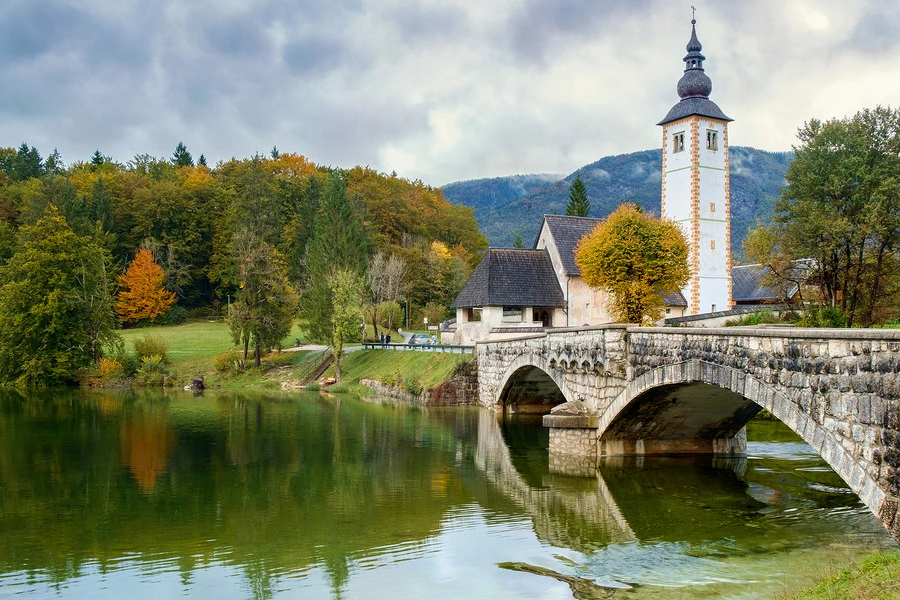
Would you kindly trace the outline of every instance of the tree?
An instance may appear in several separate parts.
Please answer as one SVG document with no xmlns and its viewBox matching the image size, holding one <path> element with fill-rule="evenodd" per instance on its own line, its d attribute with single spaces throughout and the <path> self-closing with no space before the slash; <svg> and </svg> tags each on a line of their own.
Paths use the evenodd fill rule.
<svg viewBox="0 0 900 600">
<path fill-rule="evenodd" d="M 178 167 L 193 166 L 193 160 L 192 156 L 183 143 L 179 142 L 176 147 L 172 160 L 172 166 Z"/>
<path fill-rule="evenodd" d="M 749 258 L 772 267 L 783 280 L 795 271 L 789 265 L 806 258 L 813 269 L 809 281 L 818 284 L 821 305 L 841 310 L 848 326 L 859 325 L 866 327 L 896 313 L 900 296 L 900 143 L 900 109 L 877 107 L 861 111 L 852 117 L 824 122 L 812 119 L 799 130 L 800 145 L 794 148 L 796 158 L 786 172 L 787 185 L 775 206 L 771 223 L 752 231 L 745 248 Z"/>
<path fill-rule="evenodd" d="M 90 162 L 92 166 L 92 170 L 94 170 L 112 162 L 111 156 L 106 156 L 101 153 L 99 149 L 97 149 L 91 158 Z"/>
<path fill-rule="evenodd" d="M 369 293 L 371 316 L 375 337 L 378 338 L 378 307 L 385 302 L 396 301 L 400 296 L 406 268 L 403 260 L 395 254 L 391 254 L 387 259 L 383 253 L 379 251 L 370 259 L 368 268 L 366 272 L 366 283 Z M 392 325 L 392 321 L 388 326 L 389 331 Z"/>
<path fill-rule="evenodd" d="M 207 160 L 204 154 L 201 154 L 198 159 L 197 161 L 197 165 L 207 167 Z"/>
<path fill-rule="evenodd" d="M 354 272 L 348 269 L 336 267 L 328 279 L 328 284 L 332 303 L 331 312 L 331 340 L 333 353 L 335 360 L 335 378 L 339 381 L 341 376 L 340 365 L 343 349 L 345 342 L 359 334 L 362 317 L 361 305 L 362 295 L 362 286 L 359 276 Z"/>
<path fill-rule="evenodd" d="M 306 287 L 301 300 L 300 316 L 306 330 L 312 340 L 326 342 L 332 338 L 332 323 L 333 299 L 328 280 L 335 268 L 345 269 L 358 275 L 362 273 L 368 254 L 368 235 L 362 220 L 358 203 L 348 197 L 342 176 L 338 171 L 331 175 L 316 216 L 313 236 L 307 245 L 306 256 Z"/>
<path fill-rule="evenodd" d="M 19 250 L 0 271 L 0 381 L 27 386 L 48 386 L 68 384 L 75 381 L 79 372 L 101 357 L 103 347 L 121 346 L 121 340 L 116 336 L 109 268 L 111 260 L 108 251 L 89 237 L 76 236 L 56 207 L 51 205 L 44 216 L 33 225 L 23 227 L 19 234 Z"/>
<path fill-rule="evenodd" d="M 155 262 L 152 252 L 146 248 L 141 248 L 137 253 L 124 274 L 118 276 L 117 280 L 120 286 L 116 308 L 116 312 L 123 323 L 130 323 L 148 319 L 152 322 L 159 316 L 169 311 L 176 301 L 175 294 L 165 289 L 164 284 L 165 275 L 163 269 Z"/>
<path fill-rule="evenodd" d="M 284 263 L 276 249 L 264 241 L 255 232 L 244 228 L 236 233 L 234 241 L 234 252 L 240 287 L 236 300 L 232 305 L 229 319 L 234 342 L 243 345 L 244 359 L 245 364 L 251 342 L 254 348 L 254 362 L 256 367 L 260 366 L 262 353 L 276 346 L 291 330 L 297 305 L 297 296 L 293 288 L 288 282 Z"/>
<path fill-rule="evenodd" d="M 678 225 L 670 221 L 657 219 L 645 213 L 634 204 L 622 204 L 606 219 L 580 241 L 576 249 L 576 263 L 588 285 L 611 292 L 613 314 L 623 322 L 643 323 L 656 321 L 661 315 L 663 307 L 662 295 L 681 288 L 687 281 L 689 274 L 687 261 L 688 253 L 687 244 Z"/>
<path fill-rule="evenodd" d="M 525 248 L 524 247 L 524 243 L 520 232 L 516 232 L 516 234 L 513 243 L 513 247 L 519 249 Z"/>
<path fill-rule="evenodd" d="M 587 217 L 590 211 L 591 204 L 587 196 L 585 186 L 579 174 L 576 174 L 570 188 L 569 201 L 566 210 L 566 214 L 570 216 Z"/>
</svg>

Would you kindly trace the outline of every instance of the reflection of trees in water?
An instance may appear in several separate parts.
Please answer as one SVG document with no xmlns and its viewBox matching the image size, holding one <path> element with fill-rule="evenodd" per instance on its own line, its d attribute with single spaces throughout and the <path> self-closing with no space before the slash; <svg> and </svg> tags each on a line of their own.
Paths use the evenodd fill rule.
<svg viewBox="0 0 900 600">
<path fill-rule="evenodd" d="M 4 542 L 0 547 L 0 571 L 23 569 L 53 575 L 63 582 L 91 561 L 113 570 L 137 561 L 174 557 L 184 586 L 190 586 L 194 565 L 231 564 L 244 572 L 255 597 L 269 597 L 280 576 L 321 567 L 330 579 L 336 596 L 345 588 L 357 561 L 382 555 L 387 547 L 426 540 L 437 532 L 448 508 L 467 502 L 466 488 L 452 469 L 461 422 L 456 415 L 431 420 L 423 411 L 365 405 L 314 396 L 286 402 L 282 395 L 275 398 L 208 394 L 206 398 L 165 400 L 126 396 L 83 394 L 38 403 L 0 396 L 0 513 Z"/>
<path fill-rule="evenodd" d="M 155 490 L 157 479 L 166 470 L 168 456 L 175 443 L 175 436 L 169 418 L 167 407 L 153 404 L 143 404 L 126 413 L 120 424 L 119 437 L 122 464 L 128 467 L 143 492 L 150 493 Z M 106 398 L 97 408 L 109 410 L 110 399 Z"/>
</svg>

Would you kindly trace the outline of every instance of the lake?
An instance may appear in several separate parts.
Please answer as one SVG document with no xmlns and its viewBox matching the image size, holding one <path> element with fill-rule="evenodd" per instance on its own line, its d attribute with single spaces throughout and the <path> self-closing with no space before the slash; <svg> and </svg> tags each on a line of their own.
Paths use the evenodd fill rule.
<svg viewBox="0 0 900 600">
<path fill-rule="evenodd" d="M 423 409 L 365 402 L 355 396 L 208 391 L 200 398 L 183 391 L 106 393 L 75 391 L 28 393 L 0 392 L 0 598 L 282 598 L 501 599 L 599 597 L 618 598 L 769 598 L 826 573 L 859 552 L 897 546 L 883 528 L 818 455 L 778 422 L 751 423 L 747 459 L 724 461 L 709 457 L 633 457 L 607 461 L 592 478 L 565 477 L 548 471 L 548 433 L 535 418 L 504 421 L 486 410 L 466 408 Z"/>
</svg>

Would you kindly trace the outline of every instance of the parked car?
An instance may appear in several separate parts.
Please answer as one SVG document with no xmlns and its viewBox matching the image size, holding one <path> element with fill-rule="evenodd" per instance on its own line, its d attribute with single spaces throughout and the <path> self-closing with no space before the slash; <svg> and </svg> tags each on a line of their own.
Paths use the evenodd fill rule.
<svg viewBox="0 0 900 600">
<path fill-rule="evenodd" d="M 429 335 L 422 333 L 417 333 L 419 334 L 414 334 L 408 339 L 407 343 L 413 345 L 431 345 L 434 343 Z"/>
</svg>

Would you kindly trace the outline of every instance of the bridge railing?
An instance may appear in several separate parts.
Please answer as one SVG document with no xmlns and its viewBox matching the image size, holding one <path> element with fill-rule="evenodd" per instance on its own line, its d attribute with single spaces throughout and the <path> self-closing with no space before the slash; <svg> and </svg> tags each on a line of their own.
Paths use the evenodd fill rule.
<svg viewBox="0 0 900 600">
<path fill-rule="evenodd" d="M 470 354 L 474 351 L 474 346 L 460 345 L 450 345 L 438 344 L 432 345 L 399 343 L 383 344 L 376 342 L 366 342 L 362 344 L 364 349 L 377 350 L 412 351 L 430 352 L 460 354 Z"/>
</svg>

